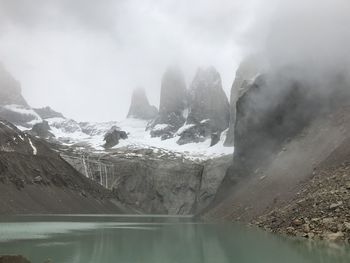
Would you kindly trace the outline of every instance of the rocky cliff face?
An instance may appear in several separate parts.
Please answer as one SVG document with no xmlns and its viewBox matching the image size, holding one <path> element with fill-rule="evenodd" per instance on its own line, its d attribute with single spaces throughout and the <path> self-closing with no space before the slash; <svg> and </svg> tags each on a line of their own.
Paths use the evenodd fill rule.
<svg viewBox="0 0 350 263">
<path fill-rule="evenodd" d="M 227 146 L 234 146 L 234 130 L 236 118 L 236 103 L 238 99 L 242 96 L 252 83 L 256 77 L 264 72 L 264 67 L 261 62 L 257 56 L 250 56 L 241 62 L 237 70 L 234 82 L 231 89 L 230 100 L 230 113 L 229 128 L 226 139 L 225 144 Z"/>
<path fill-rule="evenodd" d="M 158 132 L 151 134 L 153 136 L 162 137 L 163 139 L 167 139 L 173 136 L 176 131 L 184 124 L 187 116 L 184 114 L 187 107 L 187 93 L 185 81 L 184 77 L 181 71 L 177 68 L 169 68 L 163 76 L 162 81 L 161 87 L 160 102 L 159 113 L 157 117 L 150 123 L 150 128 L 154 128 L 158 125 L 163 125 L 167 127 L 164 132 L 160 132 L 164 129 L 159 129 L 159 126 L 155 129 Z"/>
<path fill-rule="evenodd" d="M 204 69 L 199 69 L 191 85 L 189 91 L 187 91 L 183 77 L 177 69 L 169 69 L 164 76 L 162 82 L 160 109 L 158 117 L 149 124 L 151 137 L 160 137 L 164 140 L 178 136 L 177 142 L 179 145 L 202 142 L 212 137 L 211 146 L 215 145 L 221 138 L 221 132 L 228 128 L 229 122 L 229 103 L 222 87 L 220 74 L 212 67 Z"/>
<path fill-rule="evenodd" d="M 229 105 L 227 97 L 222 88 L 221 79 L 219 73 L 212 67 L 205 69 L 199 69 L 193 81 L 188 94 L 189 108 L 189 113 L 186 122 L 188 128 L 182 128 L 183 131 L 177 133 L 180 137 L 177 144 L 185 144 L 187 143 L 204 141 L 208 138 L 212 138 L 211 146 L 215 145 L 220 139 L 221 132 L 228 128 L 229 122 Z"/>
<path fill-rule="evenodd" d="M 193 81 L 189 90 L 189 112 L 187 120 L 187 123 L 199 124 L 203 121 L 208 120 L 210 123 L 212 131 L 222 131 L 228 128 L 229 122 L 229 103 L 226 95 L 222 87 L 220 74 L 212 67 L 204 69 L 198 69 Z"/>
<path fill-rule="evenodd" d="M 63 158 L 67 161 L 79 171 L 88 177 L 98 182 L 105 187 L 114 191 L 118 197 L 120 202 L 135 208 L 147 214 L 193 214 L 209 205 L 216 195 L 216 191 L 222 180 L 225 174 L 227 166 L 231 163 L 231 158 L 227 156 L 203 163 L 198 163 L 184 159 L 168 153 L 155 152 L 151 149 L 145 150 L 130 150 L 117 152 L 106 154 L 96 154 L 77 152 L 68 152 L 62 153 Z"/>
<path fill-rule="evenodd" d="M 154 118 L 157 116 L 158 112 L 157 108 L 154 106 L 150 105 L 149 101 L 148 100 L 144 89 L 140 88 L 134 90 L 132 96 L 131 103 L 127 117 L 129 118 L 133 118 L 149 120 Z"/>
</svg>

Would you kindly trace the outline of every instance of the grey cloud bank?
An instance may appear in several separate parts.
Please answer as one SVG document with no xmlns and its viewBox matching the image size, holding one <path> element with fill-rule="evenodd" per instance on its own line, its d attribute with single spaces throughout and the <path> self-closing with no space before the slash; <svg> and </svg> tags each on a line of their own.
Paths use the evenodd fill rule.
<svg viewBox="0 0 350 263">
<path fill-rule="evenodd" d="M 134 0 L 106 1 L 78 0 L 39 0 L 35 1 L 17 0 L 0 0 L 0 59 L 21 83 L 24 95 L 30 104 L 36 107 L 49 105 L 68 116 L 78 120 L 88 120 L 99 121 L 124 119 L 127 113 L 133 88 L 144 87 L 151 103 L 158 106 L 162 74 L 168 65 L 179 65 L 185 73 L 187 85 L 190 85 L 198 66 L 214 65 L 222 76 L 224 91 L 229 95 L 235 72 L 242 58 L 251 53 L 259 53 L 266 61 L 268 66 L 280 67 L 290 64 L 304 65 L 306 71 L 312 71 L 316 79 L 321 71 L 348 66 L 349 57 L 347 49 L 350 40 L 349 17 L 350 4 L 346 0 L 292 1 L 263 0 L 234 1 L 226 0 L 214 1 L 210 0 L 178 1 L 168 0 L 162 1 L 152 0 L 138 1 Z"/>
<path fill-rule="evenodd" d="M 151 103 L 158 106 L 161 78 L 168 65 L 178 64 L 186 74 L 189 85 L 198 66 L 214 65 L 222 75 L 225 90 L 228 95 L 234 76 L 234 72 L 241 57 L 241 52 L 236 43 L 235 37 L 246 23 L 245 14 L 249 14 L 250 6 L 242 2 L 223 1 L 158 1 L 154 0 L 140 1 L 67 1 L 35 1 L 35 3 L 23 0 L 0 0 L 0 59 L 21 83 L 24 95 L 30 104 L 37 107 L 48 105 L 77 120 L 93 120 L 98 121 L 122 119 L 126 116 L 133 88 L 141 86 L 145 88 Z"/>
</svg>

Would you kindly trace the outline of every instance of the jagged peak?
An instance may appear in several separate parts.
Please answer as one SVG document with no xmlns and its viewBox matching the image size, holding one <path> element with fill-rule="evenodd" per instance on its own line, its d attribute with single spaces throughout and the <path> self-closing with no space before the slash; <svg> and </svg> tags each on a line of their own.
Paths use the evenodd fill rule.
<svg viewBox="0 0 350 263">
<path fill-rule="evenodd" d="M 147 97 L 146 92 L 144 88 L 139 87 L 135 89 L 134 90 L 132 94 L 131 102 L 129 110 L 127 117 L 129 118 L 146 119 L 146 120 L 150 119 L 155 118 L 158 113 L 158 111 L 156 107 L 151 105 Z"/>
</svg>

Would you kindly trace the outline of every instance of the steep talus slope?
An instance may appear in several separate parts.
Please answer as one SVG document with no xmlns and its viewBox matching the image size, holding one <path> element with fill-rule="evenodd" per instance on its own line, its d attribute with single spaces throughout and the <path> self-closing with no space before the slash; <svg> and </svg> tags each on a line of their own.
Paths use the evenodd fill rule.
<svg viewBox="0 0 350 263">
<path fill-rule="evenodd" d="M 35 138 L 21 132 L 13 125 L 5 121 L 0 121 L 0 213 L 105 213 L 120 212 L 120 209 L 110 201 L 112 194 L 102 187 L 89 180 L 79 173 L 59 156 L 56 152 L 52 151 L 44 141 Z"/>
<path fill-rule="evenodd" d="M 299 191 L 289 201 L 269 209 L 259 216 L 253 219 L 253 223 L 270 231 L 296 236 L 310 238 L 332 240 L 338 241 L 343 240 L 349 241 L 350 237 L 350 201 L 349 197 L 350 189 L 350 137 L 348 133 L 350 127 L 349 120 L 350 107 L 348 106 L 340 109 L 337 113 L 329 117 L 333 119 L 331 124 L 337 130 L 338 134 L 330 133 L 330 136 L 335 135 L 332 147 L 325 150 L 329 155 L 322 162 L 314 164 L 313 170 L 310 174 L 310 180 L 303 181 L 299 186 Z"/>
</svg>

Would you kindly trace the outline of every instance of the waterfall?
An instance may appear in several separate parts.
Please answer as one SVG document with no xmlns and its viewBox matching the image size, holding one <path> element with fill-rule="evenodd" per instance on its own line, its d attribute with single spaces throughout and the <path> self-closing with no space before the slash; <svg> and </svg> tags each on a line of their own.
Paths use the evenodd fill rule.
<svg viewBox="0 0 350 263">
<path fill-rule="evenodd" d="M 88 178 L 90 178 L 88 171 L 87 165 L 85 160 L 85 156 L 83 153 L 82 158 L 82 160 L 84 168 L 85 176 Z"/>
<path fill-rule="evenodd" d="M 108 174 L 107 165 L 103 168 L 105 168 L 105 188 L 109 189 L 108 188 L 108 175 L 107 177 Z"/>
</svg>

